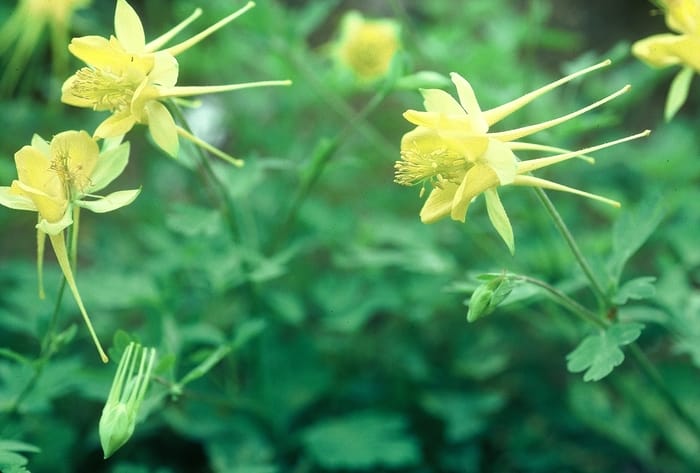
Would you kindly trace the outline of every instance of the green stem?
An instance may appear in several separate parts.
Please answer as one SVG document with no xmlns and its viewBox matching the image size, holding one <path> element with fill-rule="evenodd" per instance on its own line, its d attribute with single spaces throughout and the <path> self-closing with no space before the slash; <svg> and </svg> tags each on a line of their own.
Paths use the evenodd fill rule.
<svg viewBox="0 0 700 473">
<path fill-rule="evenodd" d="M 384 101 L 391 89 L 390 85 L 381 88 L 353 118 L 347 123 L 345 127 L 330 140 L 320 144 L 312 158 L 308 168 L 308 172 L 302 175 L 301 181 L 293 197 L 288 211 L 272 244 L 272 248 L 276 248 L 287 234 L 299 211 L 304 201 L 319 178 L 326 166 L 341 144 L 357 128 L 357 123 L 361 122 Z"/>
<path fill-rule="evenodd" d="M 637 344 L 633 343 L 629 347 L 629 351 L 642 371 L 670 406 L 673 411 L 700 440 L 700 425 L 692 418 L 667 387 L 661 375 Z M 576 259 L 591 283 L 591 287 L 596 296 L 601 307 L 610 307 L 610 304 L 587 261 L 583 255 L 571 233 L 551 201 L 543 190 L 539 188 L 535 188 L 538 197 L 552 217 L 556 226 L 568 244 Z M 584 308 L 585 312 L 594 318 L 589 321 L 599 327 L 606 327 L 606 321 Z M 573 302 L 577 305 L 580 305 L 572 300 L 565 303 Z M 560 301 L 565 300 L 557 296 Z"/>
<path fill-rule="evenodd" d="M 595 276 L 593 271 L 567 226 L 544 190 L 540 188 L 534 188 L 536 194 L 552 218 L 555 225 L 565 240 L 582 270 L 590 282 L 591 288 L 597 299 L 600 307 L 605 307 L 609 306 L 605 292 Z"/>
<path fill-rule="evenodd" d="M 515 278 L 528 283 L 539 287 L 543 289 L 557 302 L 562 306 L 568 309 L 580 318 L 600 328 L 605 328 L 608 324 L 605 320 L 600 318 L 593 312 L 585 307 L 562 291 L 541 280 L 524 275 L 512 274 Z"/>
<path fill-rule="evenodd" d="M 686 425 L 693 433 L 700 440 L 700 427 L 697 422 L 680 403 L 666 385 L 660 373 L 636 343 L 629 344 L 629 351 L 642 371 L 656 388 L 662 396 L 668 403 L 673 411 Z"/>
<path fill-rule="evenodd" d="M 199 144 L 195 142 L 194 148 L 199 159 L 199 167 L 203 172 L 204 178 L 212 182 L 219 199 L 223 214 L 229 228 L 232 238 L 238 239 L 239 235 L 238 228 L 236 221 L 234 207 L 224 186 L 220 181 L 213 169 L 210 163 Z M 176 121 L 180 124 L 179 129 L 191 137 L 195 137 L 180 108 L 176 103 L 170 101 L 167 103 L 169 111 L 174 115 Z M 232 162 L 233 165 L 240 166 L 239 162 Z"/>
<path fill-rule="evenodd" d="M 39 357 L 34 364 L 34 373 L 22 390 L 14 400 L 4 415 L 9 418 L 17 413 L 21 404 L 32 391 L 41 376 L 46 365 L 56 351 L 56 346 L 52 343 L 55 336 L 55 331 L 62 301 L 66 286 L 66 281 L 65 277 L 61 276 L 61 281 L 58 292 L 52 315 L 49 322 L 46 333 L 42 340 Z"/>
</svg>

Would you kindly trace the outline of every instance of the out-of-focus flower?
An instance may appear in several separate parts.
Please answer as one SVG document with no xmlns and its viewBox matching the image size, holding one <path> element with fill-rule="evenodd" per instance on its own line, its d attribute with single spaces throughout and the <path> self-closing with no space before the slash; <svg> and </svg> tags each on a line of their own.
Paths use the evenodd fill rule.
<svg viewBox="0 0 700 473">
<path fill-rule="evenodd" d="M 632 47 L 633 54 L 646 63 L 654 67 L 664 67 L 676 65 L 681 65 L 682 69 L 673 81 L 669 93 L 666 105 L 665 114 L 666 119 L 670 120 L 686 100 L 691 80 L 694 74 L 700 72 L 700 0 L 660 0 L 660 4 L 664 11 L 667 26 L 676 33 L 657 34 L 635 42 Z"/>
<path fill-rule="evenodd" d="M 449 215 L 454 220 L 465 221 L 469 205 L 480 193 L 485 195 L 487 211 L 492 223 L 511 251 L 515 251 L 511 225 L 497 191 L 498 186 L 514 185 L 537 187 L 573 193 L 619 206 L 615 201 L 533 176 L 529 173 L 541 168 L 574 158 L 581 158 L 592 161 L 588 153 L 647 135 L 649 131 L 603 144 L 575 151 L 549 146 L 517 141 L 521 138 L 570 120 L 611 100 L 628 90 L 628 86 L 584 108 L 549 121 L 501 132 L 489 132 L 490 127 L 543 94 L 579 76 L 608 65 L 611 61 L 605 61 L 572 74 L 505 104 L 483 112 L 471 87 L 463 77 L 455 73 L 450 75 L 457 89 L 459 102 L 443 90 L 433 89 L 422 90 L 426 112 L 408 110 L 403 114 L 406 119 L 417 126 L 401 139 L 401 160 L 396 163 L 395 182 L 404 185 L 422 185 L 421 195 L 428 184 L 432 189 L 420 213 L 423 223 L 431 223 Z M 520 161 L 513 152 L 519 150 L 526 150 L 556 153 L 550 156 Z"/>
<path fill-rule="evenodd" d="M 87 64 L 66 80 L 62 88 L 62 101 L 70 105 L 111 112 L 111 116 L 101 123 L 95 132 L 97 138 L 115 137 L 125 134 L 136 124 L 146 124 L 156 144 L 171 156 L 177 156 L 179 149 L 179 134 L 219 156 L 236 164 L 241 162 L 203 142 L 176 124 L 170 112 L 164 104 L 168 99 L 266 86 L 289 85 L 291 81 L 266 81 L 216 86 L 176 86 L 179 66 L 175 56 L 191 47 L 254 6 L 252 2 L 196 35 L 171 47 L 163 48 L 172 38 L 202 13 L 198 8 L 190 17 L 163 35 L 147 43 L 141 21 L 137 14 L 125 0 L 118 0 L 115 12 L 115 35 L 108 39 L 98 36 L 89 36 L 73 39 L 69 46 L 70 52 Z"/>
<path fill-rule="evenodd" d="M 66 244 L 65 229 L 72 224 L 80 207 L 99 213 L 111 211 L 129 204 L 137 197 L 139 190 L 118 191 L 102 197 L 94 194 L 108 185 L 122 172 L 128 162 L 129 146 L 127 142 L 100 153 L 96 143 L 86 131 L 65 131 L 54 136 L 50 143 L 35 134 L 31 144 L 23 147 L 15 155 L 18 178 L 9 186 L 0 186 L 0 205 L 15 209 L 38 212 L 37 236 L 38 240 L 38 263 L 40 287 L 40 294 L 43 298 L 43 289 L 41 272 L 45 239 L 48 235 L 60 266 L 102 359 L 106 362 L 107 358 L 94 331 L 77 288 L 69 260 Z"/>
<path fill-rule="evenodd" d="M 332 49 L 337 62 L 350 71 L 362 83 L 372 82 L 386 76 L 390 68 L 392 61 L 400 46 L 400 25 L 393 19 L 365 19 L 361 13 L 355 11 L 347 12 L 341 21 L 339 40 Z"/>
<path fill-rule="evenodd" d="M 49 28 L 51 43 L 51 52 L 56 73 L 64 73 L 67 65 L 66 45 L 69 39 L 68 35 L 73 12 L 89 4 L 91 0 L 19 0 L 18 5 L 0 29 L 0 56 L 10 51 L 10 57 L 4 69 L 0 83 L 0 95 L 11 93 L 14 89 L 30 58 L 40 41 L 44 29 Z"/>
<path fill-rule="evenodd" d="M 156 356 L 156 349 L 142 347 L 132 341 L 126 348 L 121 358 L 105 405 L 99 423 L 99 436 L 105 459 L 109 457 L 126 443 L 133 434 L 137 419 L 137 415 L 149 384 L 151 372 L 153 368 Z"/>
</svg>

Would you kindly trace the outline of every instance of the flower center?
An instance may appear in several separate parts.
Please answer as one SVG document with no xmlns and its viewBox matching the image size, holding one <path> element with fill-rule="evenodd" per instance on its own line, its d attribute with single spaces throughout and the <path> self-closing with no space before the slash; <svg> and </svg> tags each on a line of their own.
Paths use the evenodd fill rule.
<svg viewBox="0 0 700 473">
<path fill-rule="evenodd" d="M 395 183 L 408 186 L 427 183 L 434 187 L 441 187 L 442 183 L 447 182 L 459 183 L 469 163 L 459 154 L 446 148 L 439 148 L 428 151 L 420 149 L 416 146 L 401 151 L 401 160 L 395 163 Z"/>
<path fill-rule="evenodd" d="M 59 149 L 51 161 L 50 169 L 56 173 L 63 185 L 67 196 L 80 195 L 90 185 L 91 181 L 89 177 L 85 173 L 82 165 L 71 166 L 71 160 L 70 155 L 67 149 Z"/>
<path fill-rule="evenodd" d="M 76 78 L 73 84 L 72 91 L 75 96 L 86 100 L 92 103 L 95 110 L 108 110 L 112 112 L 124 110 L 130 106 L 135 90 L 139 86 L 132 81 L 127 77 L 116 75 L 100 69 L 84 67 L 76 72 Z"/>
</svg>

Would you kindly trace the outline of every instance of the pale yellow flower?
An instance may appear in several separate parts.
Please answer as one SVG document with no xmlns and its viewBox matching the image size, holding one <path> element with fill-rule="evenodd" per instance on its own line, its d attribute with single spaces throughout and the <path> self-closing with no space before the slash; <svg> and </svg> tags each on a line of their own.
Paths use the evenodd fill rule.
<svg viewBox="0 0 700 473">
<path fill-rule="evenodd" d="M 73 294 L 101 357 L 105 362 L 107 358 L 101 347 L 90 321 L 77 288 L 69 260 L 65 239 L 65 229 L 72 224 L 79 208 L 83 208 L 100 213 L 111 211 L 129 204 L 137 197 L 139 190 L 118 191 L 105 196 L 98 196 L 94 194 L 104 188 L 122 172 L 128 161 L 129 147 L 128 142 L 100 152 L 95 141 L 86 131 L 66 131 L 56 135 L 49 143 L 37 135 L 33 137 L 31 145 L 25 146 L 15 154 L 18 177 L 9 187 L 0 186 L 0 205 L 15 209 L 38 212 L 37 237 L 40 294 L 43 298 L 43 286 L 40 281 L 45 237 L 49 237 L 60 267 Z"/>
<path fill-rule="evenodd" d="M 389 19 L 365 19 L 362 14 L 356 11 L 347 12 L 341 22 L 340 37 L 334 48 L 334 53 L 339 63 L 350 71 L 361 82 L 371 82 L 383 77 L 388 73 L 392 61 L 400 46 L 400 28 L 397 21 Z"/>
<path fill-rule="evenodd" d="M 666 24 L 670 29 L 678 34 L 669 33 L 657 34 L 635 42 L 632 47 L 633 54 L 646 63 L 654 67 L 664 67 L 678 65 L 683 66 L 673 82 L 667 100 L 665 114 L 666 119 L 670 119 L 685 102 L 693 74 L 700 72 L 700 0 L 662 0 L 661 5 L 665 13 Z"/>
<path fill-rule="evenodd" d="M 115 137 L 125 134 L 136 124 L 146 124 L 156 144 L 171 156 L 177 156 L 179 149 L 178 134 L 236 164 L 241 163 L 237 160 L 201 141 L 176 124 L 170 112 L 164 104 L 168 99 L 265 86 L 290 85 L 290 81 L 267 81 L 215 86 L 176 86 L 179 66 L 175 56 L 191 47 L 254 6 L 252 2 L 196 35 L 171 47 L 163 48 L 177 34 L 202 13 L 198 8 L 190 17 L 163 35 L 147 43 L 140 17 L 125 0 L 118 0 L 115 12 L 115 35 L 108 39 L 98 36 L 89 36 L 73 39 L 69 47 L 70 52 L 87 64 L 66 80 L 62 88 L 62 101 L 70 105 L 111 112 L 111 116 L 101 123 L 95 132 L 97 138 Z"/>
<path fill-rule="evenodd" d="M 470 85 L 460 74 L 452 73 L 451 78 L 457 89 L 459 102 L 443 90 L 433 89 L 422 90 L 426 112 L 408 110 L 403 116 L 417 127 L 403 136 L 401 144 L 401 160 L 396 163 L 395 182 L 404 185 L 422 185 L 421 194 L 428 184 L 432 189 L 420 213 L 423 223 L 431 223 L 449 215 L 453 220 L 465 221 L 469 205 L 480 194 L 484 194 L 490 220 L 511 251 L 514 252 L 514 239 L 511 225 L 497 191 L 498 186 L 514 185 L 537 187 L 568 192 L 620 206 L 618 202 L 530 175 L 532 171 L 574 158 L 582 158 L 593 161 L 585 154 L 646 135 L 649 131 L 607 143 L 575 151 L 570 151 L 555 147 L 517 141 L 521 138 L 570 120 L 611 100 L 628 90 L 628 86 L 584 108 L 549 121 L 501 132 L 490 132 L 490 127 L 543 94 L 577 77 L 609 64 L 608 60 L 572 74 L 505 104 L 483 112 Z M 513 152 L 519 150 L 526 150 L 556 153 L 550 156 L 522 161 Z"/>
<path fill-rule="evenodd" d="M 0 83 L 0 94 L 5 94 L 13 91 L 19 78 L 24 71 L 30 58 L 40 41 L 44 30 L 48 28 L 50 34 L 51 52 L 54 63 L 55 72 L 63 73 L 67 63 L 66 45 L 68 41 L 69 28 L 73 12 L 88 5 L 91 0 L 19 0 L 18 5 L 8 19 L 4 21 L 0 33 L 0 55 L 11 52 L 9 60 L 5 65 Z"/>
</svg>

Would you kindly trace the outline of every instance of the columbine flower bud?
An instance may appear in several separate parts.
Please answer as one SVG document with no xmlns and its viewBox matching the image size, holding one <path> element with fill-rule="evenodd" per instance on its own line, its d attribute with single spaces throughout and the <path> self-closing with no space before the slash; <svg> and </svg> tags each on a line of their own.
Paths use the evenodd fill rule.
<svg viewBox="0 0 700 473">
<path fill-rule="evenodd" d="M 105 459 L 109 457 L 128 441 L 134 431 L 139 408 L 144 398 L 147 389 L 155 359 L 156 352 L 154 348 L 145 348 L 131 341 L 125 350 L 120 361 L 110 392 L 99 422 L 99 435 Z"/>
<path fill-rule="evenodd" d="M 506 275 L 501 275 L 490 279 L 485 283 L 479 286 L 473 293 L 469 303 L 469 308 L 467 316 L 468 322 L 473 322 L 492 313 L 495 309 L 511 292 L 514 286 L 514 281 Z"/>
</svg>

